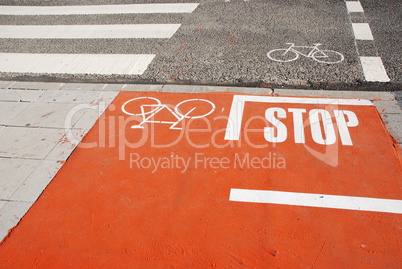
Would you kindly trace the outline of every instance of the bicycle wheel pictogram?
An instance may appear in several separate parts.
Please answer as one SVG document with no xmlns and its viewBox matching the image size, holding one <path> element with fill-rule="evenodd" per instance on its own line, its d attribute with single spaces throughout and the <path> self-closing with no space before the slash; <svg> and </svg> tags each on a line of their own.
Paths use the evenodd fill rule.
<svg viewBox="0 0 402 269">
<path fill-rule="evenodd" d="M 269 51 L 267 54 L 268 58 L 274 61 L 281 62 L 289 62 L 297 60 L 299 58 L 299 54 L 291 50 L 287 49 L 276 49 Z"/>
<path fill-rule="evenodd" d="M 215 105 L 211 101 L 203 99 L 189 99 L 184 101 L 183 101 L 176 105 L 174 109 L 175 113 L 181 117 L 190 119 L 191 118 L 195 118 L 193 119 L 205 117 L 211 114 L 215 109 Z M 205 108 L 205 105 L 207 105 L 207 108 Z"/>
<path fill-rule="evenodd" d="M 122 110 L 125 114 L 133 116 L 143 116 L 154 113 L 158 110 L 161 105 L 161 101 L 153 97 L 138 97 L 129 100 L 125 102 L 122 106 Z M 144 107 L 150 107 L 151 111 L 146 111 L 145 112 Z"/>
<path fill-rule="evenodd" d="M 332 50 L 321 50 L 319 51 L 315 51 L 312 55 L 311 57 L 318 62 L 322 63 L 331 64 L 335 64 L 343 61 L 344 60 L 344 56 L 340 53 Z"/>
</svg>

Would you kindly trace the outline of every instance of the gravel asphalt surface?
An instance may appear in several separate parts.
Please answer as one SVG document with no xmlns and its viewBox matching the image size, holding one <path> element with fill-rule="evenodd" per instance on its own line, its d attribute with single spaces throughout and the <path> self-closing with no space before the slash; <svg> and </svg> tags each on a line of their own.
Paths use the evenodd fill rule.
<svg viewBox="0 0 402 269">
<path fill-rule="evenodd" d="M 0 25 L 62 25 L 97 24 L 138 24 L 175 23 L 181 24 L 180 29 L 170 39 L 2 39 L 0 43 L 0 52 L 9 53 L 125 54 L 156 54 L 155 58 L 142 75 L 88 75 L 52 74 L 0 73 L 0 79 L 81 82 L 98 82 L 200 84 L 215 85 L 311 88 L 377 90 L 399 90 L 401 81 L 401 64 L 402 54 L 400 48 L 401 27 L 400 2 L 393 0 L 379 1 L 361 0 L 365 13 L 349 17 L 344 0 L 305 0 L 301 1 L 275 0 L 253 0 L 247 1 L 201 0 L 199 6 L 190 14 L 123 14 L 101 15 L 17 16 L 0 15 Z M 299 46 L 311 46 L 316 43 L 321 43 L 321 49 L 337 51 L 344 56 L 344 60 L 336 64 L 327 64 L 318 62 L 311 58 L 301 56 L 295 61 L 286 63 L 273 61 L 266 56 L 270 50 L 289 47 L 285 43 L 293 43 Z M 359 58 L 359 54 L 366 53 L 381 57 L 391 82 L 387 83 L 366 83 Z M 80 5 L 146 3 L 161 3 L 155 0 L 137 1 L 82 1 L 74 0 L 53 2 L 40 0 L 10 1 L 2 0 L 0 5 Z M 374 38 L 374 42 L 356 41 L 353 32 L 351 22 L 365 21 L 370 24 Z M 178 0 L 173 3 L 187 2 Z M 301 51 L 308 53 L 309 49 Z"/>
</svg>

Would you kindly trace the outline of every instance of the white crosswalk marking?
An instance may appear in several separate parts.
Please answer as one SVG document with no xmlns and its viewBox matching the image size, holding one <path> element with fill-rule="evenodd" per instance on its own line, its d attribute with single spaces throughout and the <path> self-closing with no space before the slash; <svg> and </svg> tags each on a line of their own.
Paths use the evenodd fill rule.
<svg viewBox="0 0 402 269">
<path fill-rule="evenodd" d="M 44 74 L 88 74 L 111 75 L 142 75 L 156 56 L 152 51 L 148 54 L 64 54 L 62 51 L 58 54 L 28 53 L 0 53 L 0 72 Z M 0 38 L 7 39 L 54 39 L 58 40 L 73 39 L 106 39 L 171 38 L 182 24 L 114 24 L 100 25 L 0 25 Z M 81 15 L 114 14 L 155 14 L 178 13 L 192 13 L 197 7 L 199 3 L 161 3 L 159 4 L 133 4 L 111 5 L 63 6 L 0 6 L 0 15 Z"/>
<path fill-rule="evenodd" d="M 366 80 L 366 81 L 377 82 L 388 82 L 391 80 L 390 79 L 387 74 L 386 70 L 383 64 L 381 57 L 365 57 L 361 56 L 360 59 L 362 65 L 364 76 Z"/>
<path fill-rule="evenodd" d="M 139 14 L 162 13 L 191 13 L 196 9 L 199 4 L 197 3 L 165 3 L 161 4 L 133 4 L 111 5 L 96 5 L 74 6 L 1 6 L 0 11 L 0 15 L 78 15 L 111 14 Z"/>
<path fill-rule="evenodd" d="M 348 13 L 357 12 L 364 12 L 363 8 L 360 2 L 358 1 L 345 1 L 346 3 L 347 8 L 348 12 Z"/>
<path fill-rule="evenodd" d="M 13 38 L 58 39 L 67 39 L 78 38 L 82 39 L 101 38 L 170 38 L 179 28 L 181 24 L 135 24 L 133 25 L 4 25 L 0 26 L 0 38 Z"/>
<path fill-rule="evenodd" d="M 368 23 L 352 23 L 352 26 L 356 40 L 372 40 L 374 39 L 369 25 Z"/>
<path fill-rule="evenodd" d="M 110 75 L 114 74 L 123 75 L 142 75 L 155 56 L 152 54 L 35 54 L 13 53 L 0 53 L 0 72 L 31 73 L 75 74 L 93 74 Z"/>
</svg>

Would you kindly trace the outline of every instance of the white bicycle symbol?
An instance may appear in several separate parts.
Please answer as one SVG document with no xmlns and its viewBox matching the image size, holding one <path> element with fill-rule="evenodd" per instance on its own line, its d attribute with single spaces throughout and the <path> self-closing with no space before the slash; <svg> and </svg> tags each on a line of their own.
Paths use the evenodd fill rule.
<svg viewBox="0 0 402 269">
<path fill-rule="evenodd" d="M 300 55 L 304 56 L 308 58 L 311 58 L 316 61 L 322 63 L 331 64 L 335 64 L 343 61 L 344 57 L 341 53 L 331 50 L 322 50 L 317 47 L 323 44 L 318 43 L 313 46 L 295 46 L 294 43 L 285 43 L 291 46 L 286 49 L 276 49 L 269 51 L 267 55 L 269 59 L 279 62 L 290 62 L 298 59 Z M 295 48 L 304 49 L 311 49 L 308 54 L 303 53 Z"/>
<path fill-rule="evenodd" d="M 139 97 L 128 100 L 122 106 L 122 110 L 125 114 L 133 116 L 142 116 L 142 121 L 137 125 L 130 126 L 132 129 L 139 128 L 144 128 L 142 125 L 147 122 L 152 123 L 171 124 L 170 129 L 174 129 L 181 130 L 182 128 L 175 126 L 179 123 L 186 118 L 189 119 L 193 118 L 194 119 L 205 117 L 211 114 L 215 109 L 215 105 L 211 101 L 203 99 L 189 99 L 181 102 L 176 105 L 173 111 L 168 105 L 160 103 L 162 102 L 156 98 L 152 97 Z M 156 114 L 160 113 L 164 108 L 171 113 L 178 121 L 161 121 L 151 120 Z M 154 102 L 156 104 L 139 104 L 140 111 L 133 113 L 127 111 L 126 106 L 130 103 L 138 100 Z M 199 109 L 197 111 L 197 106 L 201 104 L 208 104 L 211 108 L 206 112 Z M 150 108 L 150 111 L 146 111 L 145 108 Z"/>
</svg>

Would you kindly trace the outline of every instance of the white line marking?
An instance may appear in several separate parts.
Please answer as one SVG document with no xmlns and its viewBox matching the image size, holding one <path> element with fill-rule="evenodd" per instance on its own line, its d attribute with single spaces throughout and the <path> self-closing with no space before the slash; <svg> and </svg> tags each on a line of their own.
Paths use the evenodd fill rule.
<svg viewBox="0 0 402 269">
<path fill-rule="evenodd" d="M 155 56 L 152 54 L 35 54 L 13 53 L 0 53 L 0 72 L 29 73 L 33 73 L 42 74 L 46 73 L 53 74 L 97 74 L 108 75 L 113 74 L 126 75 L 142 75 Z"/>
<path fill-rule="evenodd" d="M 36 38 L 61 39 L 78 38 L 82 39 L 93 38 L 170 38 L 179 28 L 181 24 L 135 24 L 131 25 L 0 25 L 0 38 Z"/>
<path fill-rule="evenodd" d="M 368 100 L 356 99 L 340 99 L 318 98 L 309 98 L 287 97 L 254 96 L 242 95 L 235 95 L 233 99 L 226 130 L 225 135 L 225 140 L 239 140 L 241 129 L 243 114 L 246 101 L 247 102 L 272 103 L 302 104 L 322 104 L 329 105 L 331 104 L 336 105 L 350 105 L 373 106 L 372 102 Z"/>
<path fill-rule="evenodd" d="M 289 97 L 274 97 L 270 96 L 240 95 L 235 95 L 234 98 L 238 102 L 253 102 L 272 103 L 276 103 L 299 104 L 322 104 L 327 105 L 331 104 L 342 105 L 362 105 L 369 106 L 373 105 L 370 100 L 360 99 L 345 99 L 323 98 L 311 98 Z"/>
<path fill-rule="evenodd" d="M 357 12 L 364 12 L 363 8 L 360 2 L 358 1 L 345 1 L 346 3 L 347 8 L 348 12 L 348 13 Z"/>
<path fill-rule="evenodd" d="M 164 4 L 140 4 L 106 5 L 95 5 L 73 6 L 0 6 L 0 15 L 77 15 L 100 14 L 139 14 L 162 13 L 190 13 L 194 11 L 199 4 L 197 3 L 168 3 Z"/>
<path fill-rule="evenodd" d="M 277 204 L 287 205 L 304 206 L 326 208 L 330 208 L 351 210 L 368 211 L 402 214 L 402 200 L 386 199 L 373 198 L 363 197 L 345 196 L 321 194 L 302 193 L 275 191 L 258 190 L 236 189 L 231 189 L 229 201 L 260 203 Z"/>
<path fill-rule="evenodd" d="M 391 81 L 387 74 L 386 70 L 380 57 L 360 57 L 360 60 L 362 65 L 364 76 L 366 80 L 366 81 L 377 82 L 387 82 Z"/>
<path fill-rule="evenodd" d="M 356 41 L 357 40 L 374 40 L 370 27 L 368 23 L 352 23 L 352 25 Z"/>
</svg>

